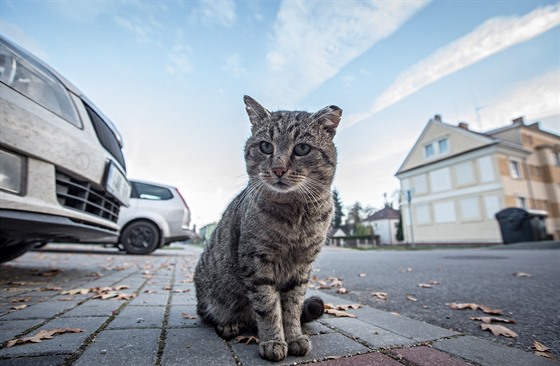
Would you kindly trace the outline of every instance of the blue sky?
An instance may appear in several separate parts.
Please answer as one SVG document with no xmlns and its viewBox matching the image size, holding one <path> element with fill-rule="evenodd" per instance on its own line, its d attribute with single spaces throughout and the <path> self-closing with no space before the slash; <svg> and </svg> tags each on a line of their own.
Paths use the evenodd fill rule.
<svg viewBox="0 0 560 366">
<path fill-rule="evenodd" d="M 245 186 L 246 180 L 242 150 L 250 130 L 242 99 L 247 93 L 269 109 L 293 109 L 313 111 L 334 103 L 343 109 L 343 118 L 335 141 L 340 155 L 335 184 L 346 207 L 358 200 L 363 206 L 382 207 L 385 192 L 391 197 L 400 186 L 394 174 L 430 118 L 437 113 L 450 125 L 466 120 L 473 130 L 484 131 L 508 124 L 514 118 L 524 115 L 527 121 L 541 121 L 541 127 L 556 133 L 560 132 L 559 3 L 552 1 L 291 1 L 52 1 L 0 0 L 0 32 L 46 61 L 83 91 L 118 126 L 124 138 L 129 177 L 177 185 L 189 203 L 195 224 L 199 226 L 218 220 L 227 203 Z"/>
</svg>

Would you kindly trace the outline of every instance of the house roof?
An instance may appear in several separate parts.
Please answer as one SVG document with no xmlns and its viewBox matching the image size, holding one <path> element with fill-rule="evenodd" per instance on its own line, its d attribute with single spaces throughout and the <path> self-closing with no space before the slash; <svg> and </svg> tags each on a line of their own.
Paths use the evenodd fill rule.
<svg viewBox="0 0 560 366">
<path fill-rule="evenodd" d="M 387 206 L 372 215 L 366 218 L 364 221 L 373 221 L 390 219 L 394 219 L 398 220 L 400 217 L 399 211 L 394 209 L 389 206 Z"/>
</svg>

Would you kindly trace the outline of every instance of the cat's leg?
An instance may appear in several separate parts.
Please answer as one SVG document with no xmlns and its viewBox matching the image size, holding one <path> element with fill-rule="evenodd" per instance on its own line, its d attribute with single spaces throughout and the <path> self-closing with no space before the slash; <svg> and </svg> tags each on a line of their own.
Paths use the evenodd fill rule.
<svg viewBox="0 0 560 366">
<path fill-rule="evenodd" d="M 288 347 L 285 341 L 282 323 L 282 314 L 280 296 L 278 292 L 274 286 L 267 284 L 265 285 L 262 284 L 250 287 L 249 295 L 256 318 L 260 342 L 259 345 L 259 353 L 262 358 L 272 361 L 279 361 L 284 359 L 288 352 Z"/>
<path fill-rule="evenodd" d="M 281 300 L 283 323 L 285 338 L 288 344 L 288 354 L 295 356 L 302 356 L 307 354 L 311 349 L 311 343 L 308 336 L 303 335 L 301 327 L 301 316 L 307 284 L 301 284 L 286 292 L 282 293 Z"/>
</svg>

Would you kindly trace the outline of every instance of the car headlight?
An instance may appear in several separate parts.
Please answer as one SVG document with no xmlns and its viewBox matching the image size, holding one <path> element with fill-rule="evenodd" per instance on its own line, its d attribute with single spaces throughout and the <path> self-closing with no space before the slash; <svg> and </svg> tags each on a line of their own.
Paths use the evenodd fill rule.
<svg viewBox="0 0 560 366">
<path fill-rule="evenodd" d="M 23 176 L 25 160 L 23 157 L 7 151 L 0 150 L 0 189 L 17 194 L 22 194 L 24 185 Z"/>
</svg>

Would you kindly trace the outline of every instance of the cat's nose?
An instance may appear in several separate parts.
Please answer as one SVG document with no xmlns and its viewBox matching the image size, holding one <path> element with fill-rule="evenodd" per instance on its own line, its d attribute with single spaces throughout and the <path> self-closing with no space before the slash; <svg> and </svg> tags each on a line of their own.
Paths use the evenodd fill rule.
<svg viewBox="0 0 560 366">
<path fill-rule="evenodd" d="M 271 169 L 276 175 L 278 177 L 282 177 L 286 171 L 286 168 L 282 167 L 275 167 Z"/>
</svg>

